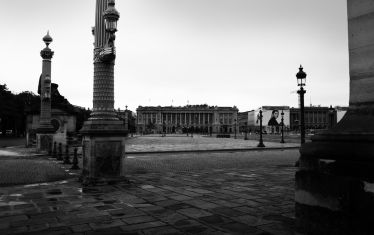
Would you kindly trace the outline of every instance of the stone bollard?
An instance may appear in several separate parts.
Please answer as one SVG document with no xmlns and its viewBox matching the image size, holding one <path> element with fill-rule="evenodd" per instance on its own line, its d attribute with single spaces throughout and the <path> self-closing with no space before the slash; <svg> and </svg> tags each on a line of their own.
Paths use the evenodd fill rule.
<svg viewBox="0 0 374 235">
<path fill-rule="evenodd" d="M 56 142 L 54 142 L 53 147 L 53 157 L 56 158 L 57 158 L 57 149 Z"/>
<path fill-rule="evenodd" d="M 53 152 L 52 147 L 52 142 L 49 142 L 48 149 L 48 155 L 51 156 L 52 156 L 52 150 Z"/>
<path fill-rule="evenodd" d="M 70 158 L 69 155 L 69 147 L 67 144 L 65 147 L 65 156 L 63 164 L 71 164 Z"/>
<path fill-rule="evenodd" d="M 74 151 L 73 164 L 71 168 L 73 170 L 75 170 L 80 169 L 78 165 L 77 149 L 78 148 L 74 148 Z"/>
<path fill-rule="evenodd" d="M 63 160 L 62 155 L 62 143 L 59 143 L 58 150 L 57 160 L 60 161 L 62 161 Z"/>
</svg>

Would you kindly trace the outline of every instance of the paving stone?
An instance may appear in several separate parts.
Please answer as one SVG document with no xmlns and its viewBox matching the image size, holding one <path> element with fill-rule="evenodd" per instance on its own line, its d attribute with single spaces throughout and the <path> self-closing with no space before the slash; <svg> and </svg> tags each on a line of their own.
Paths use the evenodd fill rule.
<svg viewBox="0 0 374 235">
<path fill-rule="evenodd" d="M 99 230 L 89 231 L 85 232 L 85 235 L 109 235 L 120 234 L 124 234 L 121 228 L 119 227 L 110 227 L 112 228 L 97 229 Z"/>
<path fill-rule="evenodd" d="M 186 220 L 189 218 L 178 213 L 170 213 L 172 214 L 163 215 L 158 218 L 165 222 L 169 224 L 174 225 L 180 221 L 185 220 Z"/>
<path fill-rule="evenodd" d="M 116 227 L 124 225 L 123 221 L 122 221 L 118 219 L 114 220 L 102 221 L 99 222 L 89 223 L 90 227 L 91 227 L 95 230 L 107 228 L 114 227 Z"/>
<path fill-rule="evenodd" d="M 190 208 L 191 206 L 187 204 L 183 203 L 180 203 L 172 205 L 168 206 L 165 206 L 166 209 L 175 210 Z"/>
<path fill-rule="evenodd" d="M 246 213 L 237 210 L 226 207 L 218 207 L 216 208 L 211 209 L 208 211 L 212 211 L 210 212 L 222 215 L 229 217 L 232 217 L 244 215 Z"/>
<path fill-rule="evenodd" d="M 24 221 L 30 219 L 25 215 L 14 215 L 16 216 L 11 216 L 1 217 L 0 219 L 0 223 L 13 222 L 20 221 Z"/>
<path fill-rule="evenodd" d="M 198 188 L 186 188 L 186 190 L 194 192 L 200 194 L 214 194 L 214 192 Z"/>
<path fill-rule="evenodd" d="M 264 218 L 260 216 L 244 215 L 243 216 L 233 217 L 231 219 L 244 224 L 251 226 L 257 226 L 271 223 L 274 221 L 264 219 Z"/>
<path fill-rule="evenodd" d="M 221 206 L 213 203 L 211 203 L 201 200 L 195 199 L 193 200 L 184 201 L 184 203 L 194 206 L 198 208 L 205 209 L 210 209 L 218 207 L 219 207 Z"/>
<path fill-rule="evenodd" d="M 212 214 L 204 210 L 193 208 L 186 208 L 188 209 L 183 209 L 177 210 L 177 212 L 192 218 L 198 218 L 207 216 L 212 215 Z"/>
<path fill-rule="evenodd" d="M 121 219 L 128 224 L 132 224 L 143 223 L 154 221 L 158 220 L 157 219 L 153 217 L 149 216 L 140 216 L 136 217 L 132 217 L 126 218 Z"/>
<path fill-rule="evenodd" d="M 294 234 L 294 230 L 293 226 L 288 226 L 281 223 L 271 223 L 269 224 L 262 225 L 257 227 L 262 230 L 271 233 L 269 234 L 286 235 L 292 235 Z"/>
<path fill-rule="evenodd" d="M 263 235 L 263 231 L 260 230 L 250 226 L 245 225 L 245 224 L 233 222 L 233 223 L 218 225 L 222 228 L 228 231 L 229 232 L 233 232 L 238 234 Z"/>
<path fill-rule="evenodd" d="M 169 198 L 177 201 L 182 201 L 191 200 L 192 198 L 188 196 L 177 194 L 179 195 L 172 196 L 168 196 Z"/>
<path fill-rule="evenodd" d="M 45 230 L 49 228 L 49 226 L 46 222 L 45 224 L 38 224 L 30 225 L 28 226 L 28 230 L 31 232 Z"/>
<path fill-rule="evenodd" d="M 164 207 L 175 205 L 180 203 L 179 201 L 173 200 L 167 199 L 169 200 L 164 200 L 155 202 L 155 204 L 159 206 Z"/>
<path fill-rule="evenodd" d="M 219 215 L 210 215 L 212 216 L 208 216 L 199 218 L 199 220 L 205 223 L 215 225 L 227 223 L 233 222 L 233 221 L 229 219 Z"/>
<path fill-rule="evenodd" d="M 156 228 L 145 230 L 143 231 L 144 235 L 179 235 L 183 234 L 182 232 L 174 228 L 169 226 L 165 226 L 165 227 Z"/>
<path fill-rule="evenodd" d="M 108 211 L 109 214 L 114 218 L 123 218 L 134 217 L 144 215 L 146 214 L 144 212 L 134 208 L 127 208 L 125 209 L 120 209 Z"/>
<path fill-rule="evenodd" d="M 134 231 L 143 230 L 145 229 L 157 227 L 163 226 L 167 225 L 164 223 L 159 221 L 155 221 L 153 222 L 149 222 L 137 224 L 131 225 L 127 225 L 121 226 L 121 229 L 124 231 Z"/>
<path fill-rule="evenodd" d="M 78 224 L 80 225 L 75 225 L 70 227 L 72 231 L 76 233 L 80 232 L 84 232 L 92 230 L 92 228 L 88 225 L 90 224 Z"/>
<path fill-rule="evenodd" d="M 180 228 L 181 231 L 183 231 L 183 233 L 194 234 L 211 234 L 215 231 L 214 230 L 210 228 L 203 225 L 200 225 L 196 226 L 188 226 Z"/>
<path fill-rule="evenodd" d="M 102 211 L 107 210 L 115 209 L 116 208 L 110 205 L 104 205 L 102 206 L 96 206 L 95 208 Z"/>
</svg>

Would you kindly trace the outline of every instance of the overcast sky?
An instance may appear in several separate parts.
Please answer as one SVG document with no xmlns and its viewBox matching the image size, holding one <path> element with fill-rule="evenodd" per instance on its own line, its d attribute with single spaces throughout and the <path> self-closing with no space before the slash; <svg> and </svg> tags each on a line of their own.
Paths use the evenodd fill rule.
<svg viewBox="0 0 374 235">
<path fill-rule="evenodd" d="M 287 105 L 296 107 L 298 103 L 297 93 L 291 93 L 297 89 L 296 74 L 301 63 L 307 73 L 306 104 L 321 105 L 348 105 L 349 87 L 347 17 L 346 1 L 338 0 L 187 0 L 116 0 L 116 7 L 120 14 L 116 41 L 117 55 L 115 70 L 115 108 L 124 109 L 127 104 L 133 111 L 140 105 L 145 106 L 168 105 L 205 104 L 223 106 L 237 106 L 240 111 L 255 109 L 263 105 Z M 73 104 L 92 108 L 93 64 L 92 58 L 93 40 L 90 27 L 94 26 L 95 0 L 0 0 L 0 23 L 2 52 L 0 58 L 0 83 L 6 83 L 12 92 L 31 91 L 36 92 L 42 65 L 41 51 L 45 46 L 42 40 L 48 29 L 54 41 L 50 46 L 55 52 L 52 62 L 52 82 L 59 84 L 59 92 Z"/>
</svg>

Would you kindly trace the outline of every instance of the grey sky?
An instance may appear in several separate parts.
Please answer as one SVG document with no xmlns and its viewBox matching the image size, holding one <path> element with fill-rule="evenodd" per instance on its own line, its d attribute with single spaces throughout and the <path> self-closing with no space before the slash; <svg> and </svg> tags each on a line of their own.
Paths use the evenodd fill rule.
<svg viewBox="0 0 374 235">
<path fill-rule="evenodd" d="M 241 111 L 257 108 L 262 105 L 284 105 L 297 106 L 297 94 L 290 92 L 297 89 L 295 76 L 301 63 L 307 73 L 306 102 L 309 106 L 310 98 L 314 105 L 348 105 L 349 82 L 346 1 L 338 0 L 260 0 L 116 0 L 116 7 L 121 15 L 119 22 L 116 42 L 117 56 L 115 71 L 115 107 L 124 109 L 125 104 L 134 110 L 138 105 L 168 105 L 203 104 L 227 106 L 237 105 Z M 2 47 L 0 83 L 6 83 L 11 90 L 17 92 L 30 90 L 36 93 L 38 80 L 41 70 L 40 50 L 44 48 L 42 38 L 48 29 L 54 40 L 50 47 L 56 52 L 52 62 L 52 81 L 59 84 L 59 90 L 71 103 L 92 108 L 93 67 L 92 62 L 93 39 L 90 26 L 94 26 L 94 0 L 0 0 L 0 28 L 3 32 L 0 41 Z"/>
</svg>

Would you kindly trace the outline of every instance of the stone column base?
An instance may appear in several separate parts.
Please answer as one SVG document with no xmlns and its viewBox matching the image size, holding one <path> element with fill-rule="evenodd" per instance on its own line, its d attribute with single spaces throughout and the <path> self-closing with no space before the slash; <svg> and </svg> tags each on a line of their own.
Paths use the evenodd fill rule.
<svg viewBox="0 0 374 235">
<path fill-rule="evenodd" d="M 83 185 L 93 185 L 107 183 L 109 184 L 124 180 L 123 164 L 125 156 L 125 137 L 127 134 L 127 130 L 123 127 L 122 122 L 115 121 L 103 122 L 87 121 L 81 131 L 83 138 L 82 142 L 83 146 L 82 152 L 83 154 L 83 166 L 81 178 Z"/>
<path fill-rule="evenodd" d="M 51 144 L 52 147 L 53 141 L 53 134 L 48 133 L 38 133 L 36 134 L 37 144 L 37 150 L 40 151 L 47 151 L 47 153 Z"/>
<path fill-rule="evenodd" d="M 374 216 L 374 135 L 371 126 L 374 122 L 374 117 L 370 115 L 359 115 L 347 113 L 345 117 L 335 128 L 314 137 L 311 143 L 304 144 L 300 151 L 299 168 L 295 176 L 296 180 L 295 193 L 296 229 L 301 234 L 337 234 L 341 235 L 356 234 L 374 234 L 374 228 L 371 223 Z M 362 130 L 356 127 L 362 125 Z"/>
</svg>

